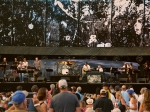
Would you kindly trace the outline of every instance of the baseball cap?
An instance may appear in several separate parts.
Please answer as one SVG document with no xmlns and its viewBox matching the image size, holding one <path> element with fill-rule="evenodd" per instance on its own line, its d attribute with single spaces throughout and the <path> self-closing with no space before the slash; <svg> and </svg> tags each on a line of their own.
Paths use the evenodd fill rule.
<svg viewBox="0 0 150 112">
<path fill-rule="evenodd" d="M 24 93 L 21 91 L 17 91 L 13 94 L 12 98 L 12 102 L 14 102 L 20 104 L 24 102 L 25 98 L 26 98 Z"/>
<path fill-rule="evenodd" d="M 60 81 L 59 79 L 58 86 L 60 89 L 65 89 L 68 85 L 66 80 L 65 79 L 61 79 Z"/>
<path fill-rule="evenodd" d="M 126 91 L 129 92 L 127 93 L 131 95 L 135 92 L 134 91 L 130 89 Z"/>
<path fill-rule="evenodd" d="M 101 93 L 106 93 L 106 90 L 105 89 L 101 89 L 100 92 Z"/>
<path fill-rule="evenodd" d="M 90 105 L 91 104 L 93 104 L 93 99 L 90 98 L 86 100 L 86 103 Z"/>
</svg>

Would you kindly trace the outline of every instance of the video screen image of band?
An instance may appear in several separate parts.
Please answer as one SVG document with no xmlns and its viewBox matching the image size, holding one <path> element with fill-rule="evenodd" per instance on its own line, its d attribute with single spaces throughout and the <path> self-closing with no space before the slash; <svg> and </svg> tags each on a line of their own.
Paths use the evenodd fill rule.
<svg viewBox="0 0 150 112">
<path fill-rule="evenodd" d="M 131 47 L 138 46 L 136 47 L 150 46 L 150 0 L 1 0 L 0 3 L 0 46 L 41 46 L 53 47 Z"/>
</svg>

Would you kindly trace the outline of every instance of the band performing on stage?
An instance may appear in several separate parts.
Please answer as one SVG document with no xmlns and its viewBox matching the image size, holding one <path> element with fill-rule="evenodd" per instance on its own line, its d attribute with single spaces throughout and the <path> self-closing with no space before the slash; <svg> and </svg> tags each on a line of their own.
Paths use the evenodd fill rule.
<svg viewBox="0 0 150 112">
<path fill-rule="evenodd" d="M 43 67 L 42 62 L 42 61 L 38 59 L 38 57 L 34 58 L 36 59 L 30 63 L 28 61 L 26 58 L 21 59 L 15 58 L 11 65 L 9 63 L 6 58 L 5 56 L 3 59 L 3 61 L 0 65 L 0 70 L 3 71 L 3 76 L 6 80 L 4 81 L 10 81 L 9 78 L 10 77 L 18 77 L 18 79 L 20 82 L 24 82 L 26 77 L 28 81 L 37 81 L 37 78 L 40 77 L 45 77 L 47 80 L 46 73 L 47 72 L 54 72 L 53 74 L 49 74 L 48 78 L 49 77 L 53 75 L 53 77 L 56 76 L 80 76 L 80 79 L 77 80 L 80 81 L 78 80 L 85 82 L 87 81 L 87 76 L 88 78 L 91 77 L 93 75 L 100 75 L 101 80 L 99 81 L 102 82 L 111 82 L 113 83 L 121 81 L 118 79 L 122 78 L 126 78 L 127 80 L 127 82 L 134 83 L 138 82 L 138 78 L 141 77 L 146 78 L 147 82 L 149 82 L 150 80 L 150 65 L 149 61 L 147 61 L 143 64 L 138 66 L 138 68 L 136 68 L 134 67 L 132 62 L 124 62 L 124 64 L 120 67 L 107 67 L 102 64 L 97 64 L 93 65 L 93 63 L 85 62 L 81 62 L 80 66 L 76 61 L 69 59 L 68 59 L 61 61 L 56 61 L 55 65 L 57 66 L 55 71 L 54 68 L 45 68 Z M 45 67 L 46 66 L 46 62 L 44 62 Z M 46 70 L 43 71 L 42 69 L 44 68 Z M 51 78 L 50 81 L 52 81 Z M 98 76 L 93 76 L 96 77 Z"/>
</svg>

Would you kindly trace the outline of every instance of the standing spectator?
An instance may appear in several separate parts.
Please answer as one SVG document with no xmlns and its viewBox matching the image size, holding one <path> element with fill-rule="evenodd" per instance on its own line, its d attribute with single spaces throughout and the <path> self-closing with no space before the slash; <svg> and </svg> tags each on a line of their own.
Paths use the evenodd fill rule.
<svg viewBox="0 0 150 112">
<path fill-rule="evenodd" d="M 47 104 L 44 102 L 47 100 L 48 94 L 48 90 L 45 88 L 43 87 L 39 89 L 37 95 L 38 100 L 39 98 L 39 102 L 41 106 L 41 108 L 45 111 L 43 112 L 47 112 L 48 108 L 47 109 Z"/>
<path fill-rule="evenodd" d="M 24 108 L 24 104 L 26 97 L 26 95 L 21 91 L 17 91 L 13 94 L 12 99 L 13 106 L 12 106 L 5 112 L 28 112 L 27 109 Z M 34 106 L 37 110 L 37 112 L 44 112 L 41 107 L 39 103 L 39 100 L 35 97 L 33 98 Z"/>
<path fill-rule="evenodd" d="M 115 98 L 113 94 L 109 91 L 109 85 L 107 83 L 103 83 L 103 89 L 106 90 L 107 94 L 106 92 L 106 97 L 111 100 L 114 105 L 115 102 Z"/>
<path fill-rule="evenodd" d="M 49 108 L 51 100 L 51 96 L 54 89 L 55 89 L 55 85 L 53 84 L 51 84 L 50 87 L 49 93 L 48 91 L 49 97 L 47 98 L 47 102 L 48 108 Z"/>
<path fill-rule="evenodd" d="M 84 99 L 82 97 L 81 91 L 82 89 L 80 86 L 78 87 L 77 88 L 76 94 L 79 94 L 80 96 L 80 100 Z"/>
<path fill-rule="evenodd" d="M 144 99 L 144 93 L 147 88 L 141 88 L 140 93 L 141 93 L 138 98 L 138 103 L 139 101 L 141 105 Z"/>
<path fill-rule="evenodd" d="M 16 87 L 16 90 L 18 90 L 22 91 L 22 85 L 21 87 L 20 85 Z"/>
<path fill-rule="evenodd" d="M 77 97 L 73 94 L 68 92 L 67 88 L 68 86 L 67 81 L 65 79 L 61 79 L 60 81 L 59 79 L 58 86 L 60 90 L 60 93 L 54 96 L 52 99 L 50 107 L 50 111 L 48 112 L 76 112 L 74 111 L 79 112 L 81 111 L 80 108 L 79 103 Z"/>
<path fill-rule="evenodd" d="M 76 87 L 74 86 L 71 87 L 71 91 L 74 95 L 76 92 Z"/>
<path fill-rule="evenodd" d="M 79 102 L 80 104 L 81 111 L 85 112 L 86 110 L 86 105 L 85 100 L 84 102 L 83 100 Z"/>
<path fill-rule="evenodd" d="M 144 95 L 144 99 L 141 105 L 140 106 L 139 112 L 150 112 L 150 90 L 146 89 L 148 90 L 145 90 Z"/>
<path fill-rule="evenodd" d="M 28 110 L 31 111 L 35 111 L 36 112 L 37 111 L 35 107 L 34 106 L 33 97 L 36 96 L 37 96 L 38 88 L 38 86 L 37 85 L 33 85 L 31 88 L 31 93 L 29 93 L 27 102 L 28 106 Z"/>
<path fill-rule="evenodd" d="M 86 101 L 87 105 L 86 107 L 86 111 L 84 112 L 95 112 L 93 109 L 92 105 L 93 105 L 94 100 L 90 98 L 89 97 Z"/>
<path fill-rule="evenodd" d="M 127 106 L 124 99 L 123 99 L 122 95 L 120 91 L 117 91 L 116 94 L 116 98 L 118 102 L 117 103 L 117 107 L 121 108 L 119 107 L 123 106 L 127 108 Z"/>
<path fill-rule="evenodd" d="M 138 103 L 136 98 L 134 94 L 134 91 L 133 90 L 129 90 L 127 91 L 130 98 L 128 110 L 131 112 L 138 112 Z"/>
<path fill-rule="evenodd" d="M 121 93 L 123 97 L 124 101 L 125 99 L 126 105 L 129 105 L 129 97 L 127 92 L 127 88 L 126 85 L 122 85 L 122 88 Z"/>
<path fill-rule="evenodd" d="M 93 110 L 97 110 L 95 109 L 100 108 L 104 111 L 102 112 L 111 112 L 112 109 L 113 111 L 114 106 L 113 108 L 113 104 L 111 100 L 106 97 L 107 91 L 105 89 L 101 89 L 100 91 L 100 95 L 101 97 L 95 101 L 95 102 L 93 106 Z"/>
</svg>

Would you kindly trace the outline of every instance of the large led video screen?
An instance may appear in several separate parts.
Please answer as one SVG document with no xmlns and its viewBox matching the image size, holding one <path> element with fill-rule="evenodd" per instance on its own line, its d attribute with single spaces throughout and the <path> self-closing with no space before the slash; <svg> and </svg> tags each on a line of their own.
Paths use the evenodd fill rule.
<svg viewBox="0 0 150 112">
<path fill-rule="evenodd" d="M 137 47 L 150 46 L 150 0 L 0 0 L 0 46 L 37 46 L 41 47 L 45 46 L 50 47 L 132 47 L 136 46 Z"/>
</svg>

